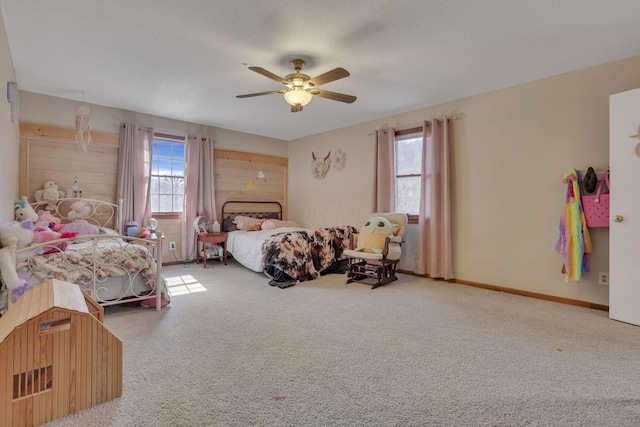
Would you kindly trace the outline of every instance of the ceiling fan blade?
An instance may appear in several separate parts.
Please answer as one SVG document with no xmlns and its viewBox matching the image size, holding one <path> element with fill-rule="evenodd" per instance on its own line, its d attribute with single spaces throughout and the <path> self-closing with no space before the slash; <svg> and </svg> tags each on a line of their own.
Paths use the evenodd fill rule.
<svg viewBox="0 0 640 427">
<path fill-rule="evenodd" d="M 273 80 L 284 85 L 288 86 L 290 83 L 286 80 L 278 76 L 271 72 L 260 67 L 256 67 L 252 66 L 253 67 L 249 67 L 249 69 L 255 72 Z"/>
<path fill-rule="evenodd" d="M 286 92 L 286 90 L 284 88 L 283 90 L 271 91 L 255 93 L 240 95 L 235 96 L 238 98 L 245 98 L 259 96 L 271 94 L 282 93 Z"/>
<path fill-rule="evenodd" d="M 296 104 L 291 106 L 291 111 L 292 113 L 299 112 L 303 110 L 303 106 L 299 104 Z"/>
<path fill-rule="evenodd" d="M 342 68 L 336 68 L 332 70 L 322 74 L 310 79 L 306 83 L 317 87 L 318 86 L 340 79 L 350 76 L 350 73 L 346 70 Z"/>
<path fill-rule="evenodd" d="M 357 97 L 340 93 L 332 92 L 324 90 L 316 90 L 309 91 L 313 95 L 324 98 L 338 101 L 348 103 L 353 103 L 357 98 Z"/>
</svg>

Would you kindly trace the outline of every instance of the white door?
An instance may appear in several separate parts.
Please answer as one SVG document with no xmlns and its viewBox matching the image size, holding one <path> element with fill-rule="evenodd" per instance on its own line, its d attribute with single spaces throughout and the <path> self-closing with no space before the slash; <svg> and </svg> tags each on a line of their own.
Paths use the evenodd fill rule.
<svg viewBox="0 0 640 427">
<path fill-rule="evenodd" d="M 638 190 L 640 182 L 640 89 L 636 89 L 610 96 L 610 182 L 611 186 L 610 205 L 610 243 L 609 314 L 610 318 L 640 326 L 640 194 Z"/>
</svg>

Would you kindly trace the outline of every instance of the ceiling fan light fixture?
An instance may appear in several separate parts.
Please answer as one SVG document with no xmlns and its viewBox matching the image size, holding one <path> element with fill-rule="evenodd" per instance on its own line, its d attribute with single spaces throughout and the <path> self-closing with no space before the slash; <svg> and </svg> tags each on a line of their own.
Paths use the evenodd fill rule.
<svg viewBox="0 0 640 427">
<path fill-rule="evenodd" d="M 298 105 L 305 106 L 310 102 L 312 98 L 312 94 L 308 92 L 301 87 L 295 87 L 290 89 L 284 93 L 284 97 L 287 103 L 293 106 Z"/>
<path fill-rule="evenodd" d="M 291 62 L 296 72 L 289 74 L 283 78 L 263 68 L 252 66 L 249 69 L 278 83 L 287 87 L 285 89 L 239 95 L 235 96 L 238 98 L 247 98 L 278 93 L 283 94 L 286 102 L 291 106 L 291 113 L 302 111 L 303 107 L 309 103 L 314 96 L 336 101 L 347 103 L 353 103 L 357 97 L 349 95 L 317 89 L 317 87 L 349 76 L 349 72 L 342 68 L 337 68 L 316 76 L 312 78 L 306 74 L 301 73 L 301 69 L 305 63 L 303 59 L 295 59 Z"/>
</svg>

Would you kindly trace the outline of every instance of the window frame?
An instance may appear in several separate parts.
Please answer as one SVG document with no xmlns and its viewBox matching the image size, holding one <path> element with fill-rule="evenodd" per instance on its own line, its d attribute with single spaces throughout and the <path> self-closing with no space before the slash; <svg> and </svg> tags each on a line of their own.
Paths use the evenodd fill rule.
<svg viewBox="0 0 640 427">
<path fill-rule="evenodd" d="M 423 129 L 422 127 L 416 127 L 407 129 L 400 130 L 396 130 L 394 134 L 394 154 L 396 158 L 394 174 L 395 183 L 396 199 L 397 204 L 398 178 L 420 177 L 422 181 L 422 173 L 418 174 L 397 174 L 397 145 L 398 137 L 405 137 L 403 139 L 413 139 L 408 136 L 415 135 L 418 137 L 422 137 Z M 407 213 L 408 223 L 411 224 L 418 224 L 419 218 L 419 212 L 415 214 Z"/>
<path fill-rule="evenodd" d="M 181 179 L 186 180 L 186 138 L 182 136 L 170 134 L 165 133 L 155 132 L 153 138 L 153 143 L 157 140 L 167 141 L 167 142 L 183 144 L 185 147 L 184 172 Z M 183 212 L 157 212 L 152 209 L 151 214 L 154 218 L 171 219 L 179 219 L 183 217 Z M 160 175 L 154 175 L 153 170 L 153 166 L 154 154 L 152 151 L 151 168 L 151 172 L 150 177 L 158 176 Z"/>
</svg>

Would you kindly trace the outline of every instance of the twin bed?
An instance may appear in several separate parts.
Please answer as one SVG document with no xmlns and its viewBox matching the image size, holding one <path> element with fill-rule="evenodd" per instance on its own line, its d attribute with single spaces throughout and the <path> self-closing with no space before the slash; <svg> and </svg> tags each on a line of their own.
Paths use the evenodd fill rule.
<svg viewBox="0 0 640 427">
<path fill-rule="evenodd" d="M 162 260 L 162 234 L 158 233 L 150 238 L 129 237 L 122 234 L 122 222 L 117 205 L 93 199 L 60 199 L 53 203 L 44 202 L 31 204 L 35 211 L 47 210 L 65 226 L 61 230 L 83 230 L 74 237 L 54 240 L 18 248 L 16 239 L 8 247 L 19 275 L 31 288 L 51 279 L 56 279 L 76 283 L 96 301 L 103 306 L 127 303 L 138 302 L 159 310 L 168 297 L 161 274 Z M 3 286 L 0 290 L 0 315 L 13 301 L 12 291 Z"/>
<path fill-rule="evenodd" d="M 340 226 L 315 229 L 304 228 L 290 221 L 283 221 L 282 208 L 279 202 L 253 201 L 228 201 L 222 207 L 222 230 L 227 232 L 227 250 L 239 263 L 256 272 L 265 273 L 269 278 L 269 285 L 285 288 L 302 281 L 312 280 L 330 272 L 345 272 L 348 262 L 343 252 L 348 246 L 352 235 L 358 232 L 353 226 Z M 260 224 L 256 230 L 256 223 Z"/>
</svg>

